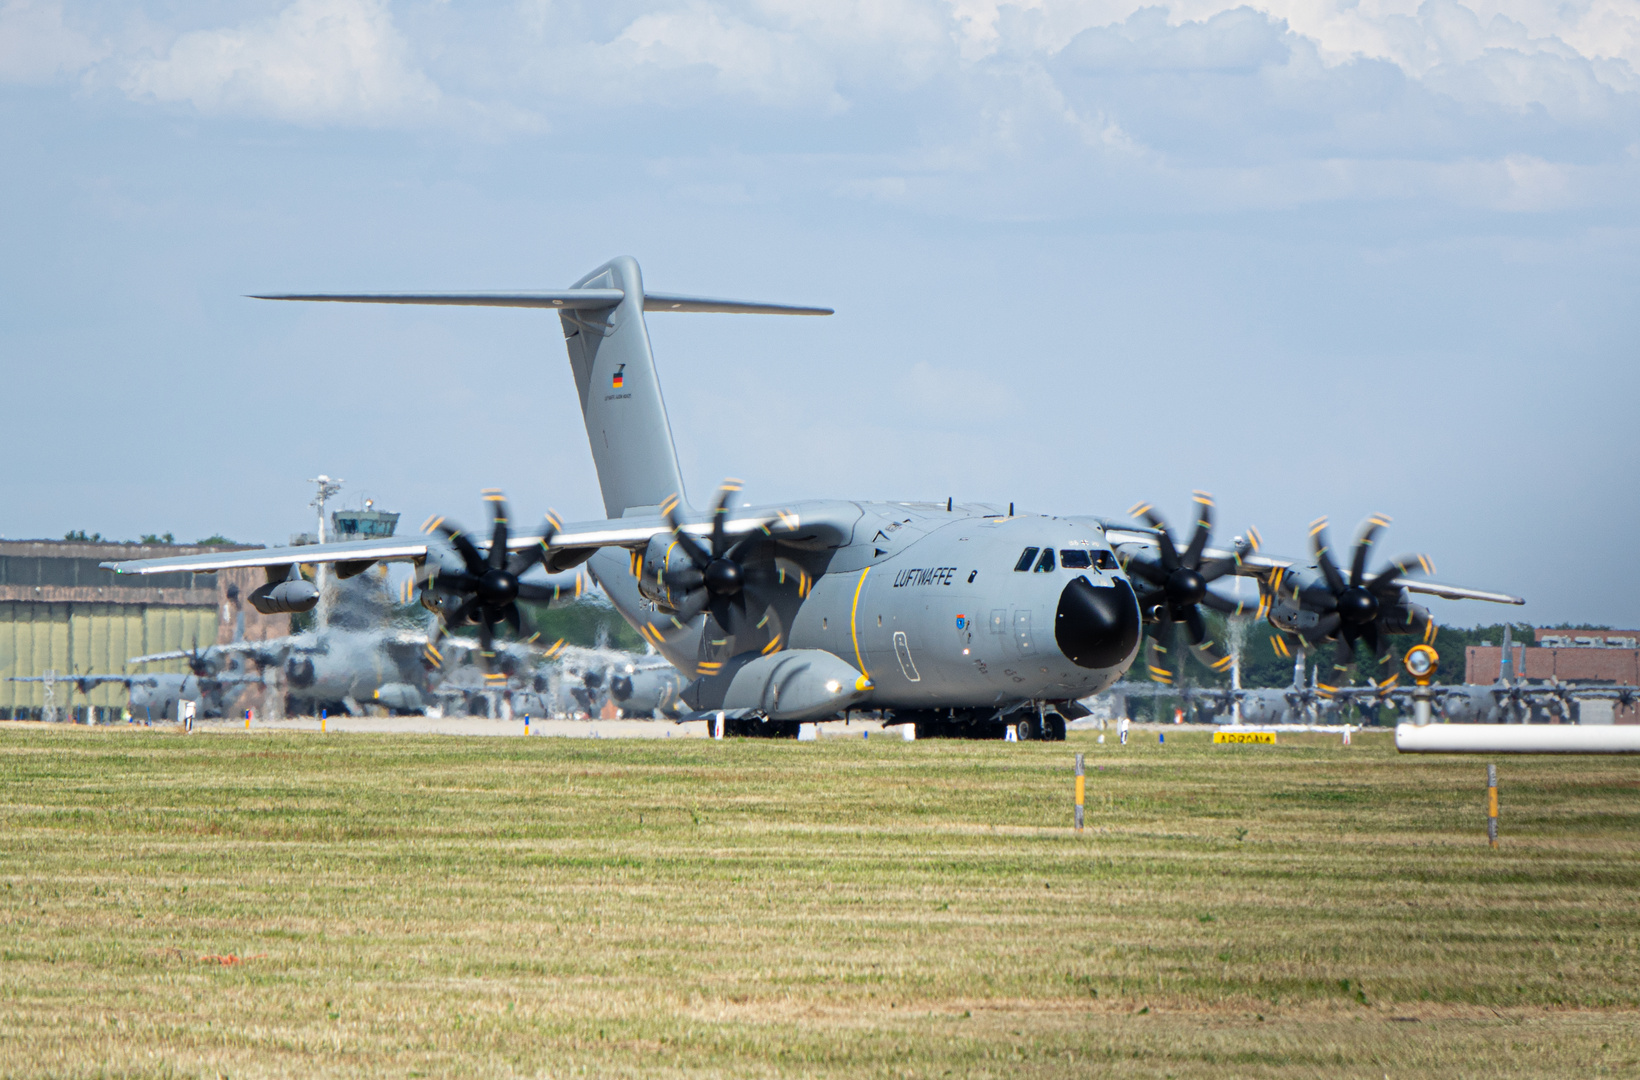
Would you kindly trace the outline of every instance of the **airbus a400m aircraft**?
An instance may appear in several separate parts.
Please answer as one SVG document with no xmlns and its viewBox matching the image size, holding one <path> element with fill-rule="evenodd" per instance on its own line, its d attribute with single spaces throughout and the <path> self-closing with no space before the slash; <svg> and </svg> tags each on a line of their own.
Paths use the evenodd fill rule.
<svg viewBox="0 0 1640 1080">
<path fill-rule="evenodd" d="M 497 626 L 524 627 L 517 600 L 549 599 L 550 587 L 518 580 L 538 563 L 550 574 L 585 564 L 624 617 L 669 661 L 693 678 L 683 697 L 695 711 L 725 711 L 732 732 L 789 735 L 799 723 L 856 708 L 884 711 L 896 722 L 915 722 L 927 733 L 1000 733 L 1007 724 L 1023 737 L 1063 737 L 1065 717 L 1079 715 L 1074 702 L 1114 684 L 1137 658 L 1142 619 L 1186 626 L 1192 648 L 1209 664 L 1223 663 L 1196 605 L 1228 603 L 1208 589 L 1213 576 L 1232 573 L 1264 578 L 1293 564 L 1259 555 L 1250 540 L 1224 551 L 1208 548 L 1209 502 L 1183 555 L 1160 526 L 1115 528 L 1095 517 L 1024 515 L 994 504 L 822 500 L 763 506 L 735 506 L 741 485 L 726 482 L 705 519 L 688 505 L 643 317 L 653 311 L 829 315 L 831 309 L 707 299 L 645 291 L 636 261 L 619 257 L 564 290 L 528 293 L 285 295 L 267 299 L 546 308 L 559 314 L 605 506 L 606 520 L 566 523 L 549 514 L 542 531 L 515 535 L 498 496 L 487 550 L 443 520 L 424 538 L 399 538 L 110 564 L 124 574 L 266 566 L 270 582 L 250 598 L 259 607 L 297 610 L 313 601 L 292 566 L 331 561 L 344 577 L 384 560 L 414 560 L 424 602 L 445 614 L 448 625 L 476 621 L 487 652 Z M 1397 578 L 1397 599 L 1406 588 L 1505 601 L 1512 598 Z M 1281 610 L 1313 603 L 1301 589 Z M 1158 652 L 1150 666 L 1165 672 L 1174 661 Z"/>
</svg>

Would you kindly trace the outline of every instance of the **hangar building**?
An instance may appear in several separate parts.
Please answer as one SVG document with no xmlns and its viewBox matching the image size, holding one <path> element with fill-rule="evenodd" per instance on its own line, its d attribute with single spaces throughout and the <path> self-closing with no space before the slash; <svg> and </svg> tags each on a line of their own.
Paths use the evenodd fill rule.
<svg viewBox="0 0 1640 1080">
<path fill-rule="evenodd" d="M 0 541 L 0 719 L 36 718 L 46 699 L 42 683 L 17 683 L 9 678 L 46 673 L 119 674 L 138 673 L 126 663 L 131 656 L 231 642 L 242 614 L 245 639 L 260 640 L 290 633 L 290 616 L 264 616 L 238 599 L 266 580 L 260 569 L 234 570 L 217 574 L 117 575 L 97 565 L 104 561 L 167 557 L 220 549 L 198 546 L 66 541 Z M 99 686 L 86 698 L 68 683 L 55 686 L 55 706 L 82 718 L 86 705 L 97 707 L 102 719 L 124 707 L 127 699 L 123 685 Z M 186 660 L 142 666 L 141 671 L 186 671 Z"/>
</svg>

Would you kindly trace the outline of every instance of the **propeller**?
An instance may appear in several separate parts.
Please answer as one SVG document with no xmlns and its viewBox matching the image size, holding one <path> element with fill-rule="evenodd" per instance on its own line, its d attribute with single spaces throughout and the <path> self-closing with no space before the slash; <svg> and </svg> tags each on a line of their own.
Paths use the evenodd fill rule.
<svg viewBox="0 0 1640 1080">
<path fill-rule="evenodd" d="M 452 546 L 464 565 L 458 570 L 442 570 L 429 563 L 417 576 L 416 583 L 422 590 L 423 601 L 440 615 L 440 627 L 426 648 L 427 659 L 436 667 L 443 663 L 437 645 L 444 633 L 472 622 L 477 625 L 481 658 L 489 679 L 505 679 L 503 674 L 493 671 L 496 629 L 504 624 L 518 638 L 531 642 L 540 636 L 518 605 L 519 601 L 546 605 L 566 595 L 579 595 L 583 583 L 578 574 L 573 586 L 558 586 L 519 581 L 522 574 L 547 557 L 551 540 L 562 522 L 549 511 L 543 537 L 517 554 L 508 552 L 509 522 L 506 500 L 499 490 L 489 489 L 482 494 L 491 507 L 492 527 L 488 550 L 482 553 L 460 528 L 441 517 L 428 520 L 423 532 L 440 532 Z M 427 603 L 433 597 L 442 597 L 438 604 Z"/>
<path fill-rule="evenodd" d="M 734 541 L 726 534 L 730 498 L 744 487 L 738 479 L 724 481 L 712 511 L 710 532 L 705 545 L 687 530 L 679 516 L 679 500 L 674 496 L 664 506 L 674 539 L 687 561 L 687 565 L 663 572 L 662 579 L 675 603 L 677 623 L 686 624 L 705 610 L 728 637 L 716 639 L 709 633 L 703 637 L 703 648 L 710 646 L 724 649 L 727 658 L 746 650 L 758 638 L 765 639 L 759 647 L 767 654 L 780 649 L 784 639 L 773 604 L 775 588 L 795 582 L 800 597 L 805 595 L 813 579 L 793 561 L 774 553 L 766 541 L 773 536 L 769 521 L 762 522 L 755 533 Z"/>
<path fill-rule="evenodd" d="M 1332 685 L 1321 684 L 1324 693 L 1343 683 L 1344 673 L 1355 660 L 1357 642 L 1364 642 L 1376 657 L 1373 682 L 1383 694 L 1395 683 L 1399 676 L 1391 663 L 1389 634 L 1420 633 L 1426 642 L 1433 642 L 1436 629 L 1427 609 L 1409 602 L 1397 580 L 1406 575 L 1433 572 L 1432 562 L 1423 555 L 1402 555 L 1375 574 L 1367 574 L 1367 564 L 1379 532 L 1391 522 L 1387 515 L 1373 514 L 1358 532 L 1347 579 L 1331 557 L 1326 530 L 1327 518 L 1320 518 L 1310 526 L 1312 548 L 1323 579 L 1324 593 L 1318 597 L 1316 589 L 1305 589 L 1301 601 L 1320 615 L 1307 636 L 1313 641 L 1336 639 Z"/>
<path fill-rule="evenodd" d="M 205 678 L 216 674 L 217 668 L 215 662 L 210 658 L 200 648 L 196 637 L 193 642 L 192 649 L 185 654 L 185 658 L 191 673 L 197 678 Z"/>
<path fill-rule="evenodd" d="M 1208 584 L 1235 571 L 1247 553 L 1257 550 L 1260 541 L 1256 530 L 1249 529 L 1247 538 L 1232 555 L 1204 561 L 1212 525 L 1213 498 L 1205 492 L 1195 491 L 1198 521 L 1187 547 L 1181 553 L 1167 524 L 1149 503 L 1141 503 L 1128 512 L 1156 530 L 1159 559 L 1153 562 L 1131 556 L 1125 567 L 1130 576 L 1140 579 L 1139 605 L 1153 624 L 1147 643 L 1146 664 L 1152 680 L 1171 686 L 1178 673 L 1171 663 L 1178 622 L 1185 624 L 1192 653 L 1210 670 L 1221 673 L 1231 665 L 1231 657 L 1210 637 L 1201 605 L 1228 615 L 1242 614 L 1244 606 L 1212 593 Z"/>
</svg>

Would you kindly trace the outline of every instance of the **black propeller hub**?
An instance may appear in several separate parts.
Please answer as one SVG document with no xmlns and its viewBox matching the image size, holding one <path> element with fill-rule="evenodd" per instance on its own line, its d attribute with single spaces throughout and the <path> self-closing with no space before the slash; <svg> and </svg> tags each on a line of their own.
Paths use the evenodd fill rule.
<svg viewBox="0 0 1640 1080">
<path fill-rule="evenodd" d="M 1337 597 L 1337 609 L 1341 618 L 1345 623 L 1353 625 L 1362 625 L 1370 623 L 1378 617 L 1380 607 L 1378 599 L 1367 588 L 1355 586 L 1347 589 Z"/>
<path fill-rule="evenodd" d="M 1165 588 L 1169 602 L 1176 606 L 1198 603 L 1206 596 L 1207 584 L 1203 576 L 1194 569 L 1182 567 L 1170 573 Z"/>
<path fill-rule="evenodd" d="M 516 576 L 504 569 L 491 569 L 482 575 L 477 585 L 476 596 L 483 606 L 493 608 L 505 606 L 514 602 L 518 595 L 518 582 Z"/>
<path fill-rule="evenodd" d="M 1061 652 L 1076 665 L 1086 668 L 1112 668 L 1131 657 L 1138 644 L 1140 633 L 1140 615 L 1136 596 L 1126 580 L 1118 579 L 1112 587 L 1096 588 L 1085 577 L 1078 575 L 1062 592 L 1055 619 L 1055 639 Z"/>
<path fill-rule="evenodd" d="M 712 558 L 702 572 L 705 586 L 715 595 L 724 596 L 731 596 L 740 592 L 744 583 L 743 569 L 735 562 L 725 557 Z"/>
</svg>

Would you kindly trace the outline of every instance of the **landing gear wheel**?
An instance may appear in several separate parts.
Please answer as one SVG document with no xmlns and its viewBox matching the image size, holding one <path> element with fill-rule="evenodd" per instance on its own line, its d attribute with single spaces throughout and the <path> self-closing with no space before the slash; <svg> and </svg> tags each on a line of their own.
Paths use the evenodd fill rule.
<svg viewBox="0 0 1640 1080">
<path fill-rule="evenodd" d="M 1043 738 L 1047 741 L 1063 742 L 1066 738 L 1066 721 L 1059 713 L 1045 713 L 1043 720 Z"/>
<path fill-rule="evenodd" d="M 1017 741 L 1024 742 L 1038 738 L 1036 718 L 1027 716 L 1015 721 L 1013 728 Z"/>
</svg>

